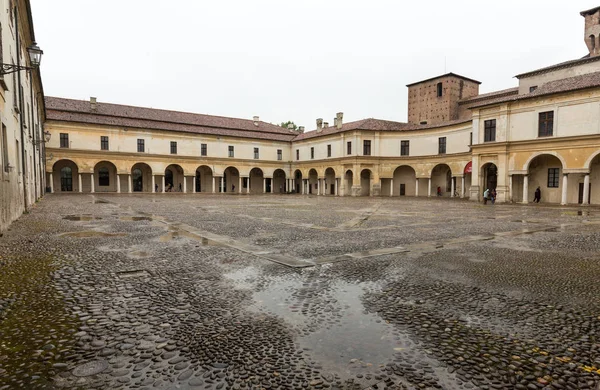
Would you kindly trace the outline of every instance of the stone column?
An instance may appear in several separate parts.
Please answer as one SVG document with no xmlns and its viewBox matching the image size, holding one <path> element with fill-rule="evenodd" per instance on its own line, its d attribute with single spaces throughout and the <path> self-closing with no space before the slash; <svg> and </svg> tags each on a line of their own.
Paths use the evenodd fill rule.
<svg viewBox="0 0 600 390">
<path fill-rule="evenodd" d="M 95 174 L 91 173 L 91 191 L 89 192 L 94 193 L 95 191 L 94 175 Z"/>
<path fill-rule="evenodd" d="M 51 171 L 49 174 L 50 192 L 53 193 L 54 193 L 53 178 L 53 174 Z"/>
<path fill-rule="evenodd" d="M 238 193 L 242 194 L 242 183 L 243 179 L 242 179 L 241 175 L 238 175 Z"/>
<path fill-rule="evenodd" d="M 394 182 L 393 178 L 391 179 L 390 180 L 390 192 L 389 196 L 392 197 L 393 195 L 393 190 Z"/>
<path fill-rule="evenodd" d="M 165 186 L 165 175 L 162 175 L 162 187 L 161 192 L 163 192 L 164 193 L 166 189 Z"/>
<path fill-rule="evenodd" d="M 263 194 L 267 193 L 266 192 L 266 188 L 267 178 L 263 177 Z"/>
<path fill-rule="evenodd" d="M 223 186 L 224 180 L 224 176 L 220 176 L 222 177 L 219 177 L 219 192 L 224 194 L 225 190 Z"/>
<path fill-rule="evenodd" d="M 196 193 L 196 182 L 197 178 L 198 177 L 194 176 L 193 177 L 192 183 L 193 189 L 192 193 Z"/>
<path fill-rule="evenodd" d="M 152 185 L 151 192 L 153 193 L 157 192 L 155 190 L 155 175 L 150 176 L 152 177 Z"/>
<path fill-rule="evenodd" d="M 513 202 L 512 201 L 513 195 L 513 176 L 511 175 L 509 175 L 509 201 Z"/>
<path fill-rule="evenodd" d="M 81 193 L 82 191 L 82 175 L 80 172 L 78 175 L 78 192 Z"/>
<path fill-rule="evenodd" d="M 527 204 L 528 202 L 528 175 L 524 175 L 523 178 L 523 198 L 522 202 L 523 204 Z"/>
<path fill-rule="evenodd" d="M 316 185 L 317 185 L 316 189 L 317 195 L 320 195 L 320 179 L 317 179 Z"/>
<path fill-rule="evenodd" d="M 339 182 L 341 182 L 341 179 L 337 178 L 335 180 L 335 196 L 339 196 Z"/>
<path fill-rule="evenodd" d="M 120 178 L 119 174 L 117 172 L 116 177 L 117 189 L 117 193 L 121 193 L 121 189 Z"/>
<path fill-rule="evenodd" d="M 465 176 L 461 177 L 461 198 L 464 198 L 465 196 L 465 177 L 463 177 Z"/>
<path fill-rule="evenodd" d="M 416 178 L 415 187 L 415 197 L 418 197 L 419 195 L 419 178 Z"/>
<path fill-rule="evenodd" d="M 183 193 L 187 193 L 187 179 L 185 175 L 183 177 Z"/>
<path fill-rule="evenodd" d="M 132 175 L 130 174 L 128 174 L 128 192 L 131 193 L 133 192 L 132 183 Z"/>
<path fill-rule="evenodd" d="M 455 189 L 455 179 L 456 181 L 455 177 L 451 177 L 451 197 L 454 197 Z"/>
<path fill-rule="evenodd" d="M 432 182 L 431 178 L 428 178 L 428 197 L 431 197 L 432 187 Z"/>
<path fill-rule="evenodd" d="M 215 193 L 216 191 L 216 178 L 214 175 L 212 178 L 212 193 Z"/>
<path fill-rule="evenodd" d="M 562 193 L 561 201 L 561 205 L 566 205 L 568 200 L 567 198 L 568 194 L 568 174 L 563 174 Z"/>
<path fill-rule="evenodd" d="M 590 203 L 590 198 L 589 187 L 590 177 L 588 172 L 584 177 L 584 181 L 583 198 L 582 204 L 586 205 Z"/>
</svg>

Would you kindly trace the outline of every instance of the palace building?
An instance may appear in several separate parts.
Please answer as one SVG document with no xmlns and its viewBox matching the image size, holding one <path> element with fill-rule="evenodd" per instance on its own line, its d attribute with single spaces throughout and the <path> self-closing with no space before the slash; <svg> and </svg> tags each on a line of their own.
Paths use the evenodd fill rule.
<svg viewBox="0 0 600 390">
<path fill-rule="evenodd" d="M 258 118 L 239 119 L 119 105 L 99 102 L 95 98 L 85 101 L 46 97 L 46 128 L 51 134 L 48 150 L 52 157 L 46 161 L 46 179 L 51 192 L 142 192 L 233 193 L 240 194 L 288 192 L 332 196 L 433 196 L 459 197 L 479 201 L 486 188 L 496 189 L 498 202 L 526 202 L 533 200 L 535 188 L 540 187 L 543 202 L 566 204 L 600 204 L 600 7 L 583 12 L 587 53 L 584 57 L 517 75 L 518 87 L 479 95 L 480 82 L 452 72 L 408 85 L 408 123 L 369 118 L 345 123 L 343 113 L 337 113 L 330 124 L 322 119 L 316 119 L 316 129 L 310 131 L 286 129 L 262 121 Z"/>
</svg>

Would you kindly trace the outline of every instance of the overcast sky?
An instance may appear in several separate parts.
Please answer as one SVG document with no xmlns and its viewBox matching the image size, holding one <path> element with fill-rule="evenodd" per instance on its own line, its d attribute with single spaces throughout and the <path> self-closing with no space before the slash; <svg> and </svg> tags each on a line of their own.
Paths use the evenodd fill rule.
<svg viewBox="0 0 600 390">
<path fill-rule="evenodd" d="M 516 74 L 583 56 L 587 51 L 584 41 L 584 20 L 578 12 L 600 5 L 597 0 L 515 0 L 493 1 L 471 0 L 438 1 L 362 0 L 219 0 L 31 0 L 37 42 L 44 51 L 42 74 L 46 95 L 80 99 L 96 96 L 98 101 L 245 118 L 259 115 L 262 120 L 274 123 L 290 120 L 309 129 L 315 129 L 315 119 L 321 117 L 332 124 L 336 112 L 344 111 L 344 122 L 371 117 L 401 121 L 407 118 L 407 84 L 451 71 L 481 81 L 480 93 L 517 86 Z"/>
</svg>

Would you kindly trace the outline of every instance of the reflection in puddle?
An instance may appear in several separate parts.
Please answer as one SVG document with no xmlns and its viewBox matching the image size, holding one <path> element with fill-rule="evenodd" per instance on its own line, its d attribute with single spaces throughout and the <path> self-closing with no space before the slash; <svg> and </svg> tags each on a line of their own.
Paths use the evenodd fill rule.
<svg viewBox="0 0 600 390">
<path fill-rule="evenodd" d="M 63 219 L 73 221 L 85 221 L 100 220 L 103 218 L 90 215 L 68 215 L 64 217 L 63 218 Z"/>
<path fill-rule="evenodd" d="M 119 218 L 121 219 L 119 220 L 128 221 L 151 221 L 154 219 L 150 217 L 138 216 L 123 216 Z"/>
<path fill-rule="evenodd" d="M 83 231 L 79 232 L 70 232 L 59 234 L 60 237 L 73 237 L 82 238 L 103 237 L 104 237 L 126 236 L 126 234 L 124 233 L 110 233 L 95 231 Z"/>
<path fill-rule="evenodd" d="M 185 238 L 192 239 L 199 242 L 204 246 L 222 246 L 222 244 L 216 241 L 185 231 L 170 231 L 163 235 L 158 238 L 159 242 L 163 242 L 163 243 L 172 241 L 181 238 Z"/>
</svg>

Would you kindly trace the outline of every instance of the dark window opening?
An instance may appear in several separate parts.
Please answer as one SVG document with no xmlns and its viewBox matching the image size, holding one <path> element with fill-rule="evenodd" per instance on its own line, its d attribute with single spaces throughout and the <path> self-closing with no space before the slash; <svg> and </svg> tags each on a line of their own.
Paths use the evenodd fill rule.
<svg viewBox="0 0 600 390">
<path fill-rule="evenodd" d="M 539 137 L 552 136 L 553 134 L 553 110 L 548 112 L 543 112 L 539 113 L 539 124 L 538 135 Z"/>
<path fill-rule="evenodd" d="M 594 51 L 596 46 L 596 42 L 594 34 L 589 36 L 591 51 Z"/>
<path fill-rule="evenodd" d="M 363 155 L 371 155 L 371 141 L 369 140 L 364 140 L 363 143 Z"/>
<path fill-rule="evenodd" d="M 248 186 L 248 178 L 244 177 L 242 181 L 242 186 L 245 190 Z"/>
<path fill-rule="evenodd" d="M 332 153 L 331 145 L 327 145 L 327 157 L 331 157 Z"/>
<path fill-rule="evenodd" d="M 98 182 L 99 186 L 109 186 L 110 184 L 109 176 L 109 172 L 108 168 L 100 168 L 98 172 Z"/>
<path fill-rule="evenodd" d="M 420 121 L 420 125 L 427 125 L 427 121 Z"/>
<path fill-rule="evenodd" d="M 496 139 L 496 121 L 497 120 L 494 119 L 490 120 L 485 120 L 484 123 L 484 142 L 494 142 Z"/>
<path fill-rule="evenodd" d="M 143 139 L 138 139 L 137 142 L 137 150 L 140 154 L 141 153 L 145 152 L 145 140 Z"/>
<path fill-rule="evenodd" d="M 280 161 L 282 160 L 282 151 L 283 150 L 279 149 L 277 151 L 277 160 Z"/>
<path fill-rule="evenodd" d="M 101 136 L 101 150 L 109 150 L 109 143 L 108 136 Z"/>
<path fill-rule="evenodd" d="M 254 159 L 259 159 L 259 148 L 254 148 Z"/>
<path fill-rule="evenodd" d="M 170 144 L 170 153 L 173 154 L 177 154 L 177 142 L 173 141 L 171 141 Z"/>
<path fill-rule="evenodd" d="M 300 159 L 299 150 L 300 149 L 296 149 L 296 160 L 299 160 Z"/>
<path fill-rule="evenodd" d="M 353 142 L 349 141 L 347 143 L 347 155 L 351 155 L 352 153 L 352 143 Z"/>
<path fill-rule="evenodd" d="M 311 159 L 314 159 L 314 147 L 311 147 L 310 151 L 311 157 Z"/>
<path fill-rule="evenodd" d="M 470 138 L 469 145 L 470 147 L 473 143 L 473 134 L 474 133 L 470 132 Z"/>
<path fill-rule="evenodd" d="M 438 82 L 440 83 L 437 83 L 437 97 L 442 97 L 443 91 L 443 89 L 442 82 Z"/>
<path fill-rule="evenodd" d="M 408 156 L 409 154 L 410 141 L 406 140 L 408 141 L 401 141 L 401 156 Z"/>
<path fill-rule="evenodd" d="M 438 153 L 441 154 L 445 154 L 446 152 L 446 137 L 440 137 L 439 140 L 439 144 Z"/>
<path fill-rule="evenodd" d="M 530 86 L 529 91 L 531 93 L 535 91 L 536 89 L 537 91 L 538 86 Z"/>
<path fill-rule="evenodd" d="M 234 146 L 228 146 L 228 156 L 230 157 L 234 157 Z"/>
<path fill-rule="evenodd" d="M 60 133 L 60 147 L 63 148 L 69 148 L 69 135 L 66 133 Z"/>
<path fill-rule="evenodd" d="M 559 168 L 549 168 L 548 171 L 548 185 L 547 183 L 548 188 L 558 188 L 559 186 Z"/>
<path fill-rule="evenodd" d="M 207 156 L 207 144 L 203 144 L 205 143 L 201 144 L 201 156 Z"/>
</svg>

